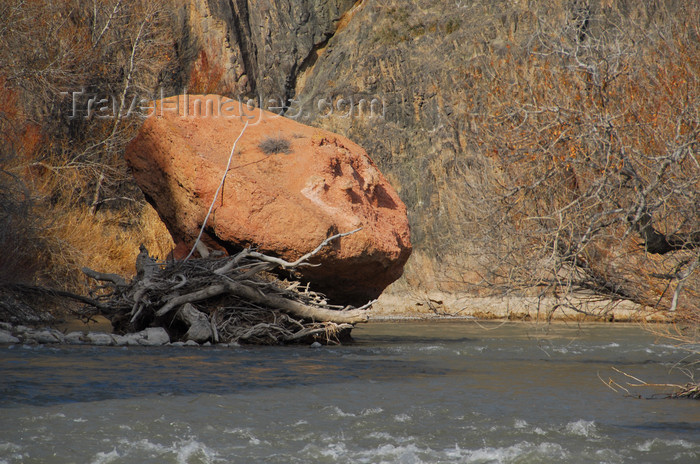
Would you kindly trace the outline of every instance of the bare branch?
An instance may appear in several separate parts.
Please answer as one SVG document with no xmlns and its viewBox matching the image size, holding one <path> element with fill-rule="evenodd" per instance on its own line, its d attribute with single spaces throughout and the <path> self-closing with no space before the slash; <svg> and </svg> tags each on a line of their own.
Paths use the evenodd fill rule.
<svg viewBox="0 0 700 464">
<path fill-rule="evenodd" d="M 244 133 L 250 121 L 246 120 L 245 124 L 236 140 L 234 142 L 220 183 L 216 190 L 208 211 L 204 219 L 198 235 L 192 248 L 188 254 L 184 259 L 186 261 L 192 256 L 200 240 L 217 199 L 220 192 L 223 187 L 226 177 L 230 168 L 230 166 L 235 150 L 236 145 Z"/>
<path fill-rule="evenodd" d="M 263 261 L 273 263 L 278 265 L 284 269 L 288 269 L 303 266 L 314 266 L 313 264 L 307 263 L 308 259 L 316 255 L 319 251 L 333 240 L 350 235 L 351 235 L 363 229 L 361 227 L 348 232 L 336 234 L 327 238 L 313 250 L 293 262 L 289 262 L 282 259 L 265 255 L 257 252 L 250 251 L 246 255 Z"/>
</svg>

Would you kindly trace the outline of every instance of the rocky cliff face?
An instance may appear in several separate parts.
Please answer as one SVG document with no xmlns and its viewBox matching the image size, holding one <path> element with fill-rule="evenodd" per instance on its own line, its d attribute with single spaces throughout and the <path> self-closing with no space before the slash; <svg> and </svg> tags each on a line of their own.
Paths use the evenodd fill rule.
<svg viewBox="0 0 700 464">
<path fill-rule="evenodd" d="M 316 53 L 334 34 L 344 15 L 354 4 L 354 0 L 309 0 L 276 2 L 271 0 L 191 0 L 187 9 L 187 17 L 195 60 L 194 71 L 203 82 L 196 82 L 212 92 L 225 93 L 238 97 L 254 98 L 275 99 L 278 103 L 294 96 L 298 75 L 315 59 Z"/>
</svg>

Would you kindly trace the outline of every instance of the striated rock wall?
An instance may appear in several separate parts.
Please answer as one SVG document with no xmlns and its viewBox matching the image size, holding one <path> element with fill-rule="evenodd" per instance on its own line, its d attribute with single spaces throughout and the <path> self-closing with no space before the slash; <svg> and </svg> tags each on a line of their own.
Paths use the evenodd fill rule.
<svg viewBox="0 0 700 464">
<path fill-rule="evenodd" d="M 316 55 L 316 50 L 324 45 L 334 34 L 343 16 L 354 4 L 354 0 L 307 0 L 278 2 L 270 0 L 189 0 L 186 14 L 192 41 L 190 53 L 195 58 L 191 71 L 199 81 L 190 84 L 195 84 L 194 92 L 219 93 L 237 97 L 273 99 L 285 101 L 294 96 L 298 75 Z"/>
</svg>

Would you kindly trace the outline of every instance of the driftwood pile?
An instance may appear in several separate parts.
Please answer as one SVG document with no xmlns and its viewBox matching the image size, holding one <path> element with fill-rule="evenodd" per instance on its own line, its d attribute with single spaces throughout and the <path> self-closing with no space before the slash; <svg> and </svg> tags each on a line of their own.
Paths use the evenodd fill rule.
<svg viewBox="0 0 700 464">
<path fill-rule="evenodd" d="M 367 309 L 373 302 L 359 308 L 330 305 L 323 295 L 312 291 L 297 281 L 280 280 L 280 271 L 290 271 L 303 266 L 312 266 L 309 260 L 331 241 L 357 231 L 332 236 L 325 240 L 313 251 L 292 262 L 287 261 L 248 249 L 224 258 L 207 257 L 161 262 L 152 259 L 143 245 L 136 262 L 137 275 L 130 283 L 118 275 L 101 273 L 88 269 L 83 269 L 86 275 L 102 283 L 93 297 L 101 313 L 109 318 L 118 333 L 136 332 L 150 326 L 162 326 L 169 332 L 172 340 L 220 343 L 247 343 L 264 344 L 309 343 L 316 341 L 326 344 L 338 343 L 347 338 L 354 324 L 368 321 Z"/>
</svg>

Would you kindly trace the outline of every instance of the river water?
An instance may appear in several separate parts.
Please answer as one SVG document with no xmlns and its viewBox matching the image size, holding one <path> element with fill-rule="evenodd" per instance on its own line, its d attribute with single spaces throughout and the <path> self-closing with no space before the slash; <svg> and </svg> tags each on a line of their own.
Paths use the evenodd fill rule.
<svg viewBox="0 0 700 464">
<path fill-rule="evenodd" d="M 598 377 L 621 379 L 612 366 L 651 382 L 687 382 L 687 378 L 674 366 L 686 353 L 631 325 L 574 325 L 490 324 L 434 322 L 430 323 L 370 323 L 352 331 L 357 343 L 340 347 L 233 347 L 229 348 L 49 346 L 0 348 L 0 463 L 544 463 L 700 463 L 700 401 L 651 399 L 652 389 L 633 391 L 639 398 L 610 391 Z"/>
</svg>

